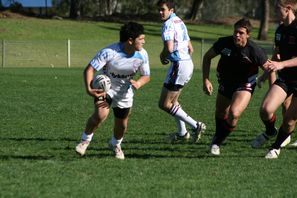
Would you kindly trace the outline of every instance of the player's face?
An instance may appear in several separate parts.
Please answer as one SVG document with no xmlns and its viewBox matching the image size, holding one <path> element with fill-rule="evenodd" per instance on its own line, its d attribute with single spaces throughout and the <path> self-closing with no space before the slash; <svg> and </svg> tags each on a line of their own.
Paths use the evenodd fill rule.
<svg viewBox="0 0 297 198">
<path fill-rule="evenodd" d="M 173 12 L 173 9 L 169 9 L 166 4 L 164 4 L 159 7 L 159 11 L 160 17 L 162 21 L 166 21 Z"/>
<path fill-rule="evenodd" d="M 146 35 L 142 34 L 136 38 L 133 43 L 135 50 L 138 51 L 142 50 L 143 47 L 145 43 L 145 36 Z"/>
<path fill-rule="evenodd" d="M 235 27 L 233 35 L 234 42 L 237 47 L 244 47 L 246 44 L 249 37 L 249 34 L 247 33 L 247 29 L 243 27 Z"/>
<path fill-rule="evenodd" d="M 278 19 L 282 22 L 284 22 L 287 17 L 288 13 L 288 8 L 284 6 L 280 5 L 282 4 L 276 3 L 276 7 L 274 8 L 276 8 L 276 12 Z"/>
</svg>

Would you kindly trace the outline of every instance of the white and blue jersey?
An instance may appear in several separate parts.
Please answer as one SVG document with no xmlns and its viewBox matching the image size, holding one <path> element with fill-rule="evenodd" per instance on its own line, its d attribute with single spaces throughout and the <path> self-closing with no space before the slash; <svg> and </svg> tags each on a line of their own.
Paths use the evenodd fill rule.
<svg viewBox="0 0 297 198">
<path fill-rule="evenodd" d="M 100 71 L 110 77 L 111 81 L 111 89 L 107 93 L 112 99 L 112 107 L 129 108 L 133 105 L 133 90 L 130 81 L 139 70 L 140 76 L 150 76 L 150 71 L 148 55 L 145 49 L 143 49 L 140 51 L 136 51 L 132 56 L 128 56 L 123 49 L 123 43 L 119 43 L 115 43 L 99 51 L 96 55 L 90 62 L 90 64 L 95 70 Z"/>
<path fill-rule="evenodd" d="M 170 40 L 174 41 L 174 52 L 169 55 L 168 59 L 171 61 L 189 60 L 191 59 L 191 55 L 189 54 L 189 50 L 188 43 L 190 39 L 188 33 L 186 26 L 182 20 L 174 13 L 172 13 L 168 19 L 164 22 L 162 29 L 162 40 L 165 42 Z"/>
</svg>

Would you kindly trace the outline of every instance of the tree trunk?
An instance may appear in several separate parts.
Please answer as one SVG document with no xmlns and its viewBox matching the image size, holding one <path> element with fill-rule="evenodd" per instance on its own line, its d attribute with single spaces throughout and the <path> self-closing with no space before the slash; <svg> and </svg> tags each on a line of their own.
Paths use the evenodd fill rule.
<svg viewBox="0 0 297 198">
<path fill-rule="evenodd" d="M 261 40 L 267 40 L 268 36 L 269 22 L 269 0 L 261 0 L 262 14 L 261 20 L 260 27 L 258 35 L 258 39 Z"/>
<path fill-rule="evenodd" d="M 199 20 L 201 17 L 201 13 L 200 11 L 203 6 L 203 0 L 193 0 L 192 6 L 190 14 L 188 18 L 192 21 Z"/>
<path fill-rule="evenodd" d="M 80 4 L 79 0 L 71 0 L 70 3 L 70 13 L 69 17 L 73 19 L 77 19 L 79 16 L 79 4 Z"/>
</svg>

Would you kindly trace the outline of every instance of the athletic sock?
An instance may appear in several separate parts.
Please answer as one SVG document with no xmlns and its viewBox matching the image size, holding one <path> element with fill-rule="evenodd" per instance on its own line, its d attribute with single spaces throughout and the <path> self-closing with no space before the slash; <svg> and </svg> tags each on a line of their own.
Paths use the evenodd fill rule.
<svg viewBox="0 0 297 198">
<path fill-rule="evenodd" d="M 179 119 L 175 117 L 175 120 L 177 124 L 177 134 L 180 136 L 184 136 L 187 132 L 186 125 L 185 127 L 185 122 L 184 122 Z"/>
<path fill-rule="evenodd" d="M 122 138 L 118 140 L 113 136 L 115 135 L 113 135 L 111 140 L 111 144 L 114 146 L 120 145 L 123 139 L 124 138 Z"/>
<path fill-rule="evenodd" d="M 82 137 L 82 139 L 81 137 L 82 141 L 87 141 L 91 142 L 91 141 L 93 137 L 94 133 L 88 134 L 85 133 L 87 132 L 83 132 Z"/>
<path fill-rule="evenodd" d="M 277 134 L 277 130 L 275 129 L 276 115 L 274 114 L 272 118 L 270 120 L 264 121 L 263 122 L 265 126 L 266 130 L 265 132 L 267 136 L 275 136 Z"/>
<path fill-rule="evenodd" d="M 237 126 L 233 126 L 229 125 L 226 119 L 221 119 L 216 117 L 216 131 L 212 141 L 212 144 L 216 144 L 216 145 L 220 146 L 223 142 L 235 128 Z"/>
<path fill-rule="evenodd" d="M 187 115 L 188 114 L 184 111 L 183 110 L 179 105 L 172 105 L 171 109 L 169 111 L 170 114 L 176 118 L 182 121 L 183 121 L 189 125 L 193 128 L 196 128 L 197 126 L 197 121 L 194 120 L 194 119 Z"/>
<path fill-rule="evenodd" d="M 280 128 L 275 141 L 272 145 L 271 147 L 274 149 L 280 149 L 282 143 L 291 135 L 293 131 L 289 133 L 284 132 L 282 129 L 283 128 Z"/>
</svg>

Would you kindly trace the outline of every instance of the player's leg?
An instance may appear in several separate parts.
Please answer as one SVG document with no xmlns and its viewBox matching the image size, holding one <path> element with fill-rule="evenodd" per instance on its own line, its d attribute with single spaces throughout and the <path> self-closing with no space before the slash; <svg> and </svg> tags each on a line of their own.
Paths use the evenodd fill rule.
<svg viewBox="0 0 297 198">
<path fill-rule="evenodd" d="M 277 137 L 275 141 L 272 145 L 269 151 L 266 155 L 265 158 L 269 159 L 273 159 L 278 158 L 278 156 L 280 153 L 280 149 L 282 144 L 293 132 L 295 128 L 297 120 L 297 113 L 296 115 L 297 109 L 297 97 L 293 96 L 291 102 L 291 103 L 286 112 L 283 119 L 283 122 L 278 132 L 278 133 Z"/>
<path fill-rule="evenodd" d="M 172 105 L 181 108 L 180 104 L 178 102 L 178 98 L 181 92 L 181 89 L 177 91 L 171 91 L 164 87 L 162 90 L 159 102 L 159 107 L 163 110 L 167 112 L 169 112 Z M 177 132 L 172 134 L 170 134 L 169 138 L 172 143 L 181 141 L 188 140 L 190 137 L 186 129 L 185 122 L 183 121 L 179 118 L 178 117 L 174 117 L 177 124 Z"/>
<path fill-rule="evenodd" d="M 182 121 L 191 126 L 192 130 L 193 137 L 193 141 L 195 142 L 200 139 L 201 134 L 206 128 L 205 124 L 201 122 L 197 122 L 182 109 L 181 106 L 174 102 L 178 100 L 178 98 L 184 85 L 188 83 L 192 76 L 193 72 L 193 63 L 190 59 L 189 61 L 185 61 L 173 62 L 167 74 L 161 94 L 159 102 L 159 107 L 170 114 L 176 119 Z"/>
<path fill-rule="evenodd" d="M 169 90 L 165 87 L 163 87 L 161 95 L 159 102 L 159 107 L 174 117 L 174 118 L 182 121 L 189 125 L 189 126 L 194 130 L 192 131 L 197 133 L 193 133 L 193 140 L 196 142 L 199 138 L 198 135 L 202 133 L 205 129 L 206 128 L 204 123 L 196 121 L 183 110 L 180 105 L 177 105 L 173 102 L 177 95 L 179 95 L 180 90 L 176 91 L 173 91 Z M 195 137 L 197 138 L 194 139 L 194 136 Z M 198 134 L 197 136 L 195 135 Z"/>
<path fill-rule="evenodd" d="M 128 127 L 128 120 L 130 112 L 130 108 L 121 108 L 115 107 L 114 109 L 113 107 L 114 117 L 114 132 L 112 136 L 111 140 L 109 144 L 114 153 L 116 158 L 120 159 L 124 159 L 124 154 L 121 148 L 121 144 L 123 140 L 124 134 L 126 131 Z"/>
<path fill-rule="evenodd" d="M 94 132 L 107 117 L 109 113 L 109 106 L 110 105 L 106 104 L 103 106 L 96 102 L 93 114 L 88 118 L 85 128 L 84 132 L 82 134 L 81 140 L 79 144 L 76 147 L 76 152 L 82 156 L 84 155 L 93 137 Z"/>
<path fill-rule="evenodd" d="M 252 142 L 251 146 L 254 148 L 259 148 L 264 144 L 272 137 L 273 137 L 277 134 L 277 130 L 275 126 L 276 118 L 276 117 L 275 113 L 277 109 L 285 100 L 287 96 L 287 95 L 283 88 L 275 84 L 270 88 L 270 89 L 265 96 L 260 108 L 260 117 L 265 126 L 265 132 L 262 133 L 255 138 Z"/>
<path fill-rule="evenodd" d="M 285 100 L 282 105 L 282 115 L 284 119 L 285 115 L 285 114 L 291 103 L 292 95 L 292 94 L 288 96 Z M 284 147 L 288 145 L 291 141 L 291 136 L 290 136 L 282 143 L 281 147 Z M 295 142 L 291 144 L 292 146 L 296 145 L 297 147 L 297 139 Z"/>
<path fill-rule="evenodd" d="M 176 134 L 179 136 L 176 136 L 176 138 L 181 137 L 185 137 L 185 139 L 188 139 L 190 137 L 188 132 L 187 131 L 186 127 L 185 122 L 177 118 L 175 118 L 175 119 L 177 126 L 177 130 Z M 176 96 L 173 101 L 173 104 L 177 106 L 181 106 L 178 101 L 178 99 L 182 91 L 182 89 L 180 89 L 180 90 Z"/>
<path fill-rule="evenodd" d="M 217 95 L 216 102 L 215 121 L 216 128 L 215 133 L 212 139 L 212 141 L 210 147 L 210 153 L 214 155 L 220 155 L 220 146 L 224 140 L 225 139 L 224 128 L 224 127 L 228 113 L 230 106 L 231 100 L 225 96 L 221 95 L 223 94 L 218 93 Z"/>
<path fill-rule="evenodd" d="M 248 91 L 242 90 L 244 91 L 236 91 L 233 95 L 229 110 L 227 120 L 226 120 L 229 126 L 230 125 L 233 130 L 236 126 L 239 119 L 241 115 L 247 107 L 251 99 L 252 94 Z"/>
</svg>

